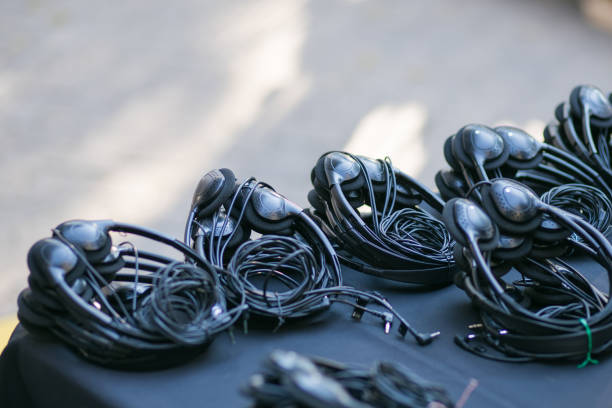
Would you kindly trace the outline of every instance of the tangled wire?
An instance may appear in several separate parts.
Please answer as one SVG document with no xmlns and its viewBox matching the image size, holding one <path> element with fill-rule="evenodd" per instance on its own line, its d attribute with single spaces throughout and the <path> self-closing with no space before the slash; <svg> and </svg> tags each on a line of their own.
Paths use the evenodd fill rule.
<svg viewBox="0 0 612 408">
<path fill-rule="evenodd" d="M 335 361 L 318 358 L 308 358 L 291 351 L 276 350 L 270 354 L 264 365 L 263 372 L 253 375 L 243 392 L 254 400 L 256 407 L 287 407 L 291 406 L 308 407 L 365 408 L 371 407 L 384 408 L 415 408 L 422 407 L 450 408 L 455 406 L 445 390 L 440 386 L 427 382 L 402 365 L 389 362 L 377 362 L 370 369 L 340 363 Z"/>
<path fill-rule="evenodd" d="M 366 193 L 372 214 L 371 225 L 376 235 L 380 237 L 387 245 L 406 256 L 434 263 L 453 263 L 452 249 L 454 243 L 443 222 L 417 206 L 412 207 L 400 206 L 397 202 L 398 189 L 402 188 L 399 184 L 390 158 L 386 157 L 382 160 L 378 160 L 384 171 L 385 176 L 384 199 L 377 199 L 375 195 L 376 190 L 361 158 L 352 156 L 360 165 L 366 175 Z"/>
<path fill-rule="evenodd" d="M 291 236 L 265 235 L 257 239 L 245 242 L 237 249 L 227 266 L 228 274 L 235 279 L 230 280 L 224 279 L 224 285 L 228 290 L 228 299 L 233 302 L 244 294 L 250 313 L 262 316 L 278 318 L 281 323 L 287 318 L 296 318 L 310 315 L 329 306 L 329 299 L 314 291 L 339 285 L 339 275 L 333 273 L 327 266 L 322 252 L 315 253 L 312 246 Z"/>
<path fill-rule="evenodd" d="M 404 208 L 395 211 L 382 218 L 380 222 L 380 235 L 384 240 L 388 244 L 402 250 L 402 252 L 415 256 L 422 257 L 440 262 L 448 262 L 452 258 L 452 254 L 454 243 L 443 222 L 435 218 L 431 215 L 419 208 Z"/>
<path fill-rule="evenodd" d="M 612 219 L 612 203 L 608 197 L 598 188 L 583 184 L 567 184 L 555 187 L 546 192 L 541 196 L 541 200 L 546 203 L 555 206 L 575 215 L 579 216 L 595 227 L 605 235 L 610 232 Z M 574 234 L 572 239 L 579 240 L 579 237 Z"/>
</svg>

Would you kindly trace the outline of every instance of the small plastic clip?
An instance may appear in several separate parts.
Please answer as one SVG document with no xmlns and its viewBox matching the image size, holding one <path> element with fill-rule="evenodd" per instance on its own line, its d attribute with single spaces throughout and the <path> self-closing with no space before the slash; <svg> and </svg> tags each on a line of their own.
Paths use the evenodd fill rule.
<svg viewBox="0 0 612 408">
<path fill-rule="evenodd" d="M 385 334 L 389 334 L 391 329 L 393 320 L 393 316 L 392 314 L 388 312 L 384 312 L 383 314 L 384 324 L 384 330 Z"/>
<path fill-rule="evenodd" d="M 368 299 L 363 297 L 359 297 L 357 300 L 357 304 L 354 308 L 352 314 L 352 318 L 359 321 L 362 317 L 365 311 L 365 307 L 368 303 Z"/>
<path fill-rule="evenodd" d="M 398 330 L 399 333 L 401 337 L 404 337 L 406 334 L 408 330 L 408 327 L 402 322 L 399 327 Z"/>
</svg>

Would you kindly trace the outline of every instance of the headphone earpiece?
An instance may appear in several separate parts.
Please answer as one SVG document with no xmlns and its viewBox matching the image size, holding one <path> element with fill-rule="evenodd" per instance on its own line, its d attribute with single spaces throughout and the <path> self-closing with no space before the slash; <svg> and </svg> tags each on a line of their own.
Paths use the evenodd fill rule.
<svg viewBox="0 0 612 408">
<path fill-rule="evenodd" d="M 500 234 L 497 248 L 492 253 L 493 257 L 499 260 L 510 261 L 520 259 L 528 254 L 531 250 L 533 246 L 533 238 L 527 235 L 518 237 L 504 234 Z"/>
<path fill-rule="evenodd" d="M 540 224 L 542 216 L 538 209 L 537 203 L 539 199 L 536 194 L 525 186 L 510 179 L 496 179 L 489 185 L 482 186 L 482 203 L 483 207 L 490 217 L 492 221 L 500 227 L 500 229 L 511 234 L 522 234 L 530 232 L 536 229 Z"/>
<path fill-rule="evenodd" d="M 27 256 L 27 263 L 32 275 L 37 275 L 35 279 L 40 282 L 48 282 L 50 287 L 55 287 L 58 280 L 65 280 L 67 274 L 75 275 L 75 273 L 82 274 L 84 270 L 84 265 L 80 261 L 72 249 L 62 242 L 57 239 L 51 238 L 45 238 L 36 242 L 30 249 Z"/>
<path fill-rule="evenodd" d="M 463 127 L 457 132 L 453 139 L 452 150 L 454 156 L 466 166 L 476 169 L 485 170 L 495 169 L 499 167 L 507 161 L 509 154 L 509 148 L 504 142 L 503 138 L 492 129 L 484 125 L 472 124 Z"/>
<path fill-rule="evenodd" d="M 192 209 L 198 208 L 198 217 L 204 217 L 211 214 L 221 206 L 232 194 L 234 190 L 236 181 L 234 173 L 230 169 L 224 168 L 209 171 L 201 178 L 194 192 L 192 202 Z"/>
<path fill-rule="evenodd" d="M 118 251 L 115 255 L 111 252 L 103 261 L 94 265 L 95 269 L 109 282 L 113 280 L 116 273 L 120 270 L 125 267 L 125 261 Z"/>
<path fill-rule="evenodd" d="M 26 328 L 28 331 L 44 329 L 48 329 L 54 326 L 55 320 L 52 315 L 45 310 L 37 300 L 33 300 L 35 297 L 34 293 L 29 289 L 25 289 L 20 292 L 17 299 L 18 309 L 17 314 L 20 322 L 25 324 Z"/>
<path fill-rule="evenodd" d="M 560 257 L 566 254 L 568 247 L 566 243 L 562 241 L 552 242 L 543 242 L 538 240 L 534 240 L 533 248 L 527 256 L 534 258 L 547 259 L 549 258 Z"/>
<path fill-rule="evenodd" d="M 319 195 L 317 191 L 313 189 L 314 190 L 310 190 L 307 196 L 307 199 L 312 208 L 314 209 L 316 213 L 321 214 L 325 214 L 325 200 Z"/>
<path fill-rule="evenodd" d="M 112 245 L 112 241 L 108 232 L 109 221 L 96 221 L 73 220 L 62 223 L 56 227 L 56 231 L 69 242 L 83 251 L 89 262 L 96 263 L 101 261 L 109 255 Z"/>
<path fill-rule="evenodd" d="M 54 289 L 47 286 L 43 286 L 39 281 L 34 278 L 34 275 L 30 274 L 28 277 L 28 283 L 29 289 L 32 293 L 31 295 L 36 298 L 36 302 L 41 304 L 47 309 L 51 311 L 56 311 L 60 312 L 65 310 L 63 306 L 57 299 Z"/>
<path fill-rule="evenodd" d="M 509 150 L 509 155 L 505 165 L 515 169 L 528 169 L 535 168 L 543 160 L 543 156 L 541 146 L 539 142 L 529 134 L 518 128 L 507 126 L 499 126 L 494 129 L 503 139 Z"/>
<path fill-rule="evenodd" d="M 248 202 L 243 204 L 245 209 L 244 216 L 246 220 L 253 230 L 263 234 L 274 234 L 291 235 L 294 230 L 295 216 L 301 212 L 301 208 L 270 188 L 263 186 L 257 186 L 252 193 Z M 244 188 L 240 193 L 244 202 L 250 189 Z"/>
<path fill-rule="evenodd" d="M 348 202 L 352 208 L 356 209 L 365 204 L 366 202 L 366 196 L 363 188 L 361 189 L 353 190 L 345 192 L 345 196 Z M 376 199 L 376 194 L 375 197 Z"/>
<path fill-rule="evenodd" d="M 334 151 L 325 154 L 319 158 L 314 168 L 316 178 L 330 189 L 332 185 L 336 184 L 340 185 L 343 191 L 349 191 L 359 189 L 365 184 L 365 176 L 358 162 L 353 158 L 346 154 L 341 152 Z"/>
<path fill-rule="evenodd" d="M 533 231 L 533 238 L 541 242 L 556 242 L 561 241 L 565 239 L 571 235 L 571 231 L 558 223 L 552 219 L 548 215 L 544 215 L 542 219 L 540 224 L 537 229 Z"/>
<path fill-rule="evenodd" d="M 464 180 L 456 170 L 439 170 L 435 176 L 435 183 L 443 200 L 447 201 L 453 198 L 457 198 L 464 197 L 468 190 Z"/>
<path fill-rule="evenodd" d="M 572 112 L 580 116 L 587 114 L 586 109 L 588 108 L 589 117 L 590 122 L 596 126 L 601 127 L 608 127 L 612 126 L 612 105 L 601 90 L 594 86 L 590 85 L 582 85 L 574 88 L 571 93 L 569 99 Z"/>
<path fill-rule="evenodd" d="M 454 155 L 453 150 L 454 135 L 450 135 L 445 141 L 443 148 L 443 153 L 446 160 L 449 165 L 452 169 L 456 171 L 460 171 L 461 167 L 458 162 Z"/>
<path fill-rule="evenodd" d="M 470 241 L 476 242 L 481 250 L 484 251 L 495 249 L 498 243 L 499 231 L 485 212 L 474 203 L 466 199 L 460 198 L 455 198 L 447 202 L 444 208 L 442 216 L 445 224 L 452 237 L 462 246 L 469 246 Z"/>
<path fill-rule="evenodd" d="M 229 216 L 224 212 L 220 212 L 215 216 L 210 214 L 208 217 L 198 220 L 198 228 L 194 230 L 194 235 L 203 234 L 206 239 L 210 239 L 213 235 L 217 239 L 226 240 L 231 234 L 232 236 L 227 245 L 228 248 L 232 248 L 236 247 L 242 243 L 247 241 L 251 233 L 250 229 L 245 222 L 237 223 L 234 215 L 233 214 Z M 213 230 L 213 224 L 216 218 L 216 223 Z"/>
</svg>

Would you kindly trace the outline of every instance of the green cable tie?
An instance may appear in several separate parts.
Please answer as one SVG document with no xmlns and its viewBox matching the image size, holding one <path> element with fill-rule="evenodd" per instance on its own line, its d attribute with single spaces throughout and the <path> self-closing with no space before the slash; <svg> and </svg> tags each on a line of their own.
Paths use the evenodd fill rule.
<svg viewBox="0 0 612 408">
<path fill-rule="evenodd" d="M 577 366 L 577 368 L 582 368 L 586 366 L 590 363 L 596 365 L 594 364 L 599 364 L 599 360 L 592 359 L 591 355 L 592 349 L 592 337 L 591 330 L 587 322 L 584 318 L 580 318 L 579 321 L 584 327 L 587 335 L 588 346 L 588 350 L 585 359 L 582 363 Z"/>
</svg>

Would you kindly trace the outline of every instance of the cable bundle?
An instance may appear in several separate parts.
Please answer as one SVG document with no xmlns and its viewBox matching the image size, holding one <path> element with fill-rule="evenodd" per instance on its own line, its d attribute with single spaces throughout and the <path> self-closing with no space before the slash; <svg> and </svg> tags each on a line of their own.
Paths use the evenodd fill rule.
<svg viewBox="0 0 612 408">
<path fill-rule="evenodd" d="M 220 282 L 229 301 L 234 305 L 243 302 L 249 308 L 243 313 L 244 325 L 253 319 L 263 323 L 272 323 L 277 328 L 289 320 L 307 317 L 330 308 L 331 303 L 346 303 L 354 308 L 353 317 L 359 321 L 365 312 L 383 320 L 385 332 L 389 333 L 395 319 L 399 320 L 399 333 L 403 336 L 409 331 L 420 344 L 428 344 L 440 333 L 419 333 L 378 293 L 359 290 L 342 284 L 339 262 L 333 247 L 323 232 L 304 210 L 273 190 L 271 186 L 251 178 L 237 185 L 234 174 L 228 169 L 210 171 L 202 177 L 195 192 L 185 231 L 185 239 L 202 257 L 206 256 L 218 268 Z M 367 304 L 373 304 L 383 309 L 371 308 Z"/>
<path fill-rule="evenodd" d="M 269 355 L 262 372 L 252 376 L 249 383 L 242 391 L 253 399 L 256 407 L 314 407 L 363 408 L 374 407 L 381 408 L 456 407 L 443 387 L 425 381 L 402 365 L 389 362 L 377 362 L 369 369 L 344 364 L 329 360 L 305 357 L 293 352 L 277 350 Z"/>
<path fill-rule="evenodd" d="M 307 195 L 312 208 L 311 213 L 336 246 L 341 262 L 361 272 L 388 279 L 416 284 L 431 285 L 445 284 L 451 282 L 454 266 L 452 255 L 452 241 L 439 217 L 443 202 L 424 186 L 406 174 L 393 167 L 389 158 L 377 160 L 344 152 L 334 151 L 321 155 L 311 173 L 311 179 L 314 189 Z"/>
<path fill-rule="evenodd" d="M 109 366 L 136 369 L 164 366 L 176 363 L 203 350 L 212 340 L 214 335 L 232 326 L 243 307 L 227 310 L 224 294 L 220 291 L 216 268 L 180 242 L 140 227 L 108 221 L 68 221 L 53 229 L 53 237 L 43 239 L 34 244 L 28 253 L 29 287 L 20 293 L 18 316 L 22 324 L 30 331 L 37 333 L 51 332 L 90 361 Z M 135 234 L 160 242 L 181 252 L 187 260 L 176 259 L 139 249 L 129 242 L 113 245 L 109 231 L 115 231 Z"/>
<path fill-rule="evenodd" d="M 551 257 L 544 258 L 517 256 L 504 258 L 505 269 L 495 268 L 496 254 L 502 242 L 500 238 L 510 230 L 528 237 L 540 228 L 544 218 L 567 231 L 561 242 L 600 264 L 608 275 L 608 285 L 612 284 L 612 246 L 598 230 L 582 218 L 541 201 L 533 191 L 516 181 L 504 179 L 497 179 L 479 185 L 479 200 L 451 199 L 443 210 L 445 223 L 458 243 L 455 254 L 462 270 L 456 277 L 456 282 L 469 296 L 480 313 L 481 322 L 470 326 L 474 331 L 463 337 L 456 337 L 456 342 L 465 349 L 484 357 L 506 361 L 527 361 L 535 359 L 583 359 L 585 364 L 597 362 L 592 356 L 612 349 L 612 305 L 609 301 L 609 295 L 598 288 L 581 272 L 559 258 Z M 521 279 L 507 280 L 506 274 L 512 266 L 522 275 Z M 580 241 L 568 238 L 572 233 L 580 237 Z"/>
<path fill-rule="evenodd" d="M 600 231 L 607 237 L 611 229 L 612 213 L 612 203 L 609 198 L 598 189 L 590 186 L 579 184 L 568 184 L 555 187 L 546 192 L 540 197 L 543 202 L 557 207 L 581 217 Z M 581 239 L 576 235 L 571 236 L 575 239 Z"/>
</svg>

